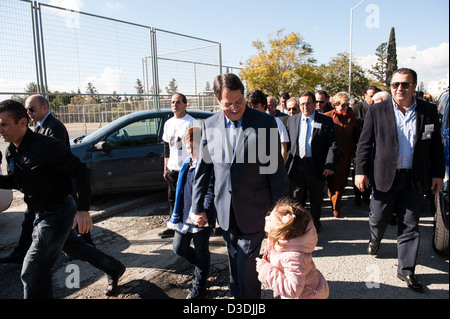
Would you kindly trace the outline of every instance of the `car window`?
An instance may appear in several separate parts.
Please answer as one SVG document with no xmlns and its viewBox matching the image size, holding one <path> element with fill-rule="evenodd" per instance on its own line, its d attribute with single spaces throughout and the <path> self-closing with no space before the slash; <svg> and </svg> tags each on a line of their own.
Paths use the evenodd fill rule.
<svg viewBox="0 0 450 319">
<path fill-rule="evenodd" d="M 107 144 L 112 148 L 121 148 L 154 145 L 160 143 L 160 136 L 162 120 L 160 117 L 154 118 L 146 119 L 134 122 L 116 131 L 108 136 L 106 140 Z"/>
</svg>

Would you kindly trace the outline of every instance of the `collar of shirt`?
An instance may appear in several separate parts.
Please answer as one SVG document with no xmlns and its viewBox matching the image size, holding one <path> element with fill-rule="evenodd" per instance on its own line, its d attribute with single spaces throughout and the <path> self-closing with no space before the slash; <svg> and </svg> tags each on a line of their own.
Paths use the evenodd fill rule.
<svg viewBox="0 0 450 319">
<path fill-rule="evenodd" d="M 225 119 L 226 127 L 229 128 L 230 128 L 233 121 L 229 120 L 225 115 Z M 238 125 L 238 127 L 241 127 L 242 125 L 242 116 L 238 121 L 237 119 Z"/>
<path fill-rule="evenodd" d="M 313 114 L 309 116 L 304 116 L 302 113 L 302 121 L 306 121 L 306 117 L 307 118 L 309 119 L 311 123 L 313 123 L 315 119 L 315 112 L 313 112 Z"/>
<path fill-rule="evenodd" d="M 49 114 L 48 112 L 46 116 L 45 114 L 45 116 L 41 121 L 37 122 L 38 126 L 43 126 L 41 124 L 45 122 L 46 118 L 50 115 L 50 111 Z"/>
<path fill-rule="evenodd" d="M 411 114 L 411 112 L 415 111 L 415 109 L 417 105 L 417 101 L 415 97 L 413 97 L 413 103 L 406 111 L 405 116 L 407 116 L 407 114 Z M 394 107 L 394 111 L 401 111 L 397 108 L 399 108 L 399 105 L 394 101 L 396 100 L 392 99 L 393 107 Z"/>
<path fill-rule="evenodd" d="M 20 143 L 18 148 L 12 143 L 10 143 L 9 148 L 10 152 L 13 151 L 21 152 L 22 151 L 26 150 L 30 142 L 31 136 L 33 133 L 34 132 L 30 129 L 28 127 Z"/>
</svg>

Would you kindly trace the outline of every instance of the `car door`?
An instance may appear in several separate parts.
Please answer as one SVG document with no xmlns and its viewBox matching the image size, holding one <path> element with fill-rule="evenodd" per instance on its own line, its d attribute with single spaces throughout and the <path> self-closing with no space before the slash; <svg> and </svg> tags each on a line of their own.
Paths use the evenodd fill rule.
<svg viewBox="0 0 450 319">
<path fill-rule="evenodd" d="M 102 140 L 106 145 L 100 150 L 94 151 L 92 155 L 92 169 L 93 181 L 95 190 L 102 192 L 136 190 L 162 187 L 163 153 L 163 146 L 161 142 L 162 127 L 165 120 L 162 116 L 157 115 L 150 118 L 138 119 L 117 129 Z"/>
</svg>

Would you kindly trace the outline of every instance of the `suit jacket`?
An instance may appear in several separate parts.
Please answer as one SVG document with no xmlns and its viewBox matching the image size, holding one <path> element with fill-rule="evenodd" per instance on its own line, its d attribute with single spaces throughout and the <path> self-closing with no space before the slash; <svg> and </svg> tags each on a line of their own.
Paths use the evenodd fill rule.
<svg viewBox="0 0 450 319">
<path fill-rule="evenodd" d="M 40 123 L 40 127 L 36 132 L 41 134 L 55 138 L 63 142 L 64 145 L 68 148 L 70 148 L 70 143 L 69 136 L 67 130 L 62 122 L 57 119 L 51 114 L 49 114 L 43 123 Z"/>
<path fill-rule="evenodd" d="M 391 188 L 396 174 L 398 150 L 399 147 L 394 110 L 392 99 L 390 99 L 370 107 L 364 121 L 364 126 L 358 144 L 356 158 L 356 174 L 369 176 L 370 184 L 378 191 L 387 192 Z M 445 173 L 445 163 L 443 147 L 440 132 L 440 125 L 436 106 L 421 100 L 417 100 L 416 113 L 416 132 L 412 168 L 412 184 L 414 190 L 421 193 L 425 193 L 430 189 L 432 177 L 443 178 Z M 433 125 L 433 131 L 430 138 L 424 138 L 425 125 Z"/>
<path fill-rule="evenodd" d="M 289 181 L 283 163 L 279 134 L 274 117 L 259 111 L 246 107 L 242 120 L 242 125 L 237 140 L 236 151 L 233 155 L 232 147 L 228 141 L 228 134 L 225 125 L 225 116 L 221 111 L 203 122 L 202 143 L 193 190 L 193 198 L 192 209 L 193 213 L 204 212 L 203 201 L 209 185 L 210 178 L 213 172 L 215 177 L 214 191 L 215 195 L 214 202 L 219 224 L 225 231 L 229 229 L 232 204 L 237 225 L 242 232 L 249 234 L 264 231 L 265 217 L 267 213 L 276 202 L 281 198 L 289 195 Z M 268 159 L 267 153 L 271 154 Z"/>
<path fill-rule="evenodd" d="M 312 135 L 311 145 L 312 157 L 312 164 L 315 176 L 319 179 L 324 180 L 323 172 L 325 169 L 336 170 L 337 150 L 337 140 L 334 128 L 333 120 L 329 117 L 315 110 L 315 117 Z M 303 115 L 302 112 L 289 117 L 287 127 L 290 143 L 290 154 L 286 165 L 289 173 L 292 167 L 294 157 L 299 155 L 298 146 L 299 132 L 301 120 Z"/>
<path fill-rule="evenodd" d="M 353 107 L 353 111 L 356 115 L 358 117 L 364 119 L 370 106 L 369 106 L 365 100 L 364 101 L 356 103 Z"/>
</svg>

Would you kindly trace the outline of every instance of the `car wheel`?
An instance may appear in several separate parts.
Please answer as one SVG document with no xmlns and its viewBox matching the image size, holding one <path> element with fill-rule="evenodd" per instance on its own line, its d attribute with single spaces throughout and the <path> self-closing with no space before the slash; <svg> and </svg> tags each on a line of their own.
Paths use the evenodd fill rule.
<svg viewBox="0 0 450 319">
<path fill-rule="evenodd" d="M 446 223 L 445 217 L 448 221 L 448 201 L 447 206 L 441 193 L 435 194 L 435 200 L 436 208 L 434 220 L 434 227 L 433 246 L 436 252 L 441 255 L 449 256 L 449 235 L 448 222 Z"/>
</svg>

